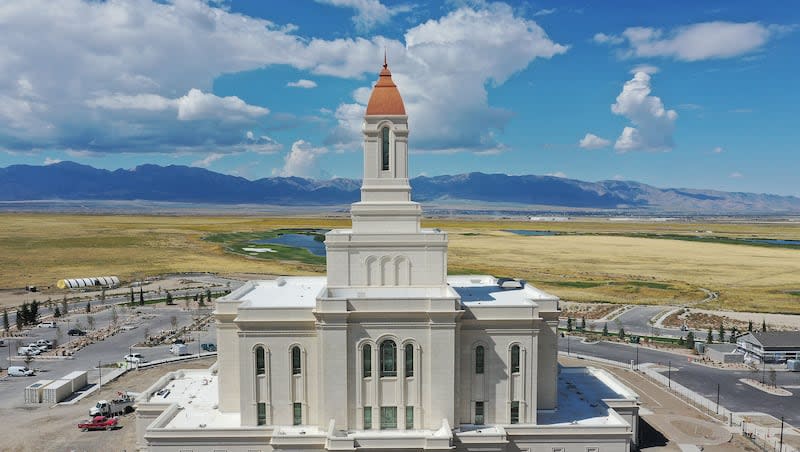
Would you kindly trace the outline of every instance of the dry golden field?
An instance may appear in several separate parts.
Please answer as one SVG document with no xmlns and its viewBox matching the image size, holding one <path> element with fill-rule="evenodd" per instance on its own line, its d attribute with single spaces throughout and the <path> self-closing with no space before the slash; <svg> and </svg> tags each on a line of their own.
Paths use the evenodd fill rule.
<svg viewBox="0 0 800 452">
<path fill-rule="evenodd" d="M 800 224 L 743 224 L 617 223 L 597 220 L 562 223 L 540 223 L 503 221 L 427 220 L 425 227 L 438 227 L 449 232 L 450 244 L 449 265 L 451 273 L 475 272 L 522 277 L 566 300 L 672 304 L 697 302 L 706 297 L 700 288 L 720 292 L 719 300 L 706 308 L 800 313 L 800 250 L 779 248 L 624 236 L 614 234 L 692 234 L 696 231 L 712 231 L 718 236 L 798 239 Z M 324 267 L 296 262 L 283 262 L 250 258 L 226 253 L 221 245 L 201 240 L 205 234 L 220 232 L 251 232 L 282 228 L 310 228 L 349 227 L 349 219 L 293 218 L 23 214 L 0 214 L 0 289 L 18 288 L 26 285 L 51 286 L 60 278 L 113 274 L 127 280 L 167 273 L 200 271 L 218 273 L 307 274 L 324 272 Z M 593 235 L 570 235 L 527 237 L 501 231 L 505 229 L 544 229 Z"/>
</svg>

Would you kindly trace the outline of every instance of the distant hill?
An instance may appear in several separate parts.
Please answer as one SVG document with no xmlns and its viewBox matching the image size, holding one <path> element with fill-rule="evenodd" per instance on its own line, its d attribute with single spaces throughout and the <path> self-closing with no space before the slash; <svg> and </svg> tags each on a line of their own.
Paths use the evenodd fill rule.
<svg viewBox="0 0 800 452">
<path fill-rule="evenodd" d="M 217 173 L 199 167 L 142 165 L 130 170 L 121 169 L 110 171 L 70 162 L 62 162 L 46 166 L 14 165 L 0 169 L 0 201 L 61 200 L 135 200 L 230 204 L 247 203 L 281 205 L 341 205 L 357 201 L 360 196 L 360 181 L 351 179 L 315 180 L 296 177 L 276 177 L 253 180 Z M 800 214 L 800 197 L 690 189 L 658 188 L 633 181 L 610 181 L 590 182 L 547 176 L 470 173 L 466 174 L 415 178 L 411 180 L 415 200 L 425 202 L 471 201 L 483 204 L 510 203 L 572 209 L 618 209 L 640 211 L 689 213 Z"/>
</svg>

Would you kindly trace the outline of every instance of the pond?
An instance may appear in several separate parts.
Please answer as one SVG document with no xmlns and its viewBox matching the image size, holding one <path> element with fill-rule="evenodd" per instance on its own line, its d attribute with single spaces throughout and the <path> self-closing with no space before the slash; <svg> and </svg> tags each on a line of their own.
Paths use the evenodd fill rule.
<svg viewBox="0 0 800 452">
<path fill-rule="evenodd" d="M 800 240 L 771 239 L 740 239 L 741 241 L 749 243 L 762 244 L 780 246 L 800 246 Z"/>
<path fill-rule="evenodd" d="M 317 240 L 315 235 L 307 234 L 288 233 L 272 238 L 259 240 L 255 240 L 249 243 L 258 244 L 276 244 L 306 249 L 313 254 L 319 256 L 326 256 L 326 250 L 324 241 Z"/>
<path fill-rule="evenodd" d="M 511 229 L 509 230 L 503 230 L 503 232 L 508 232 L 524 236 L 551 236 L 558 235 L 558 233 L 553 231 L 535 230 L 527 230 Z"/>
</svg>

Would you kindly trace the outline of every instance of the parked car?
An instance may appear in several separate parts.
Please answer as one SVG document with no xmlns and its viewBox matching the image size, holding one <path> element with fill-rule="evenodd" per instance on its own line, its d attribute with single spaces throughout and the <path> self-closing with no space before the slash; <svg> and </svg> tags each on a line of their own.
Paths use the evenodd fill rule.
<svg viewBox="0 0 800 452">
<path fill-rule="evenodd" d="M 212 352 L 216 352 L 217 348 L 215 344 L 213 343 L 203 343 L 202 345 L 201 343 L 201 348 L 203 351 Z"/>
<path fill-rule="evenodd" d="M 44 321 L 46 322 L 42 322 L 37 325 L 40 328 L 56 328 L 56 326 L 57 326 L 55 321 Z"/>
<path fill-rule="evenodd" d="M 79 329 L 71 329 L 66 333 L 70 336 L 85 336 L 86 334 L 86 332 Z"/>
<path fill-rule="evenodd" d="M 43 347 L 47 349 L 48 349 L 52 348 L 54 344 L 53 341 L 44 339 L 38 339 L 35 344 L 41 348 Z"/>
<path fill-rule="evenodd" d="M 94 416 L 93 418 L 87 421 L 78 424 L 78 428 L 85 431 L 90 430 L 109 430 L 117 428 L 118 420 L 117 418 L 108 418 L 105 416 Z"/>
<path fill-rule="evenodd" d="M 125 355 L 124 358 L 125 361 L 131 363 L 138 364 L 142 363 L 146 361 L 140 353 L 130 353 L 132 354 Z"/>
<path fill-rule="evenodd" d="M 22 366 L 10 366 L 8 369 L 8 376 L 30 376 L 34 375 L 34 371 L 26 367 Z"/>
<path fill-rule="evenodd" d="M 32 346 L 22 346 L 24 347 L 19 347 L 17 350 L 17 354 L 21 356 L 25 355 L 29 355 L 34 356 L 41 354 L 41 351 L 39 347 L 35 346 L 31 347 Z"/>
</svg>

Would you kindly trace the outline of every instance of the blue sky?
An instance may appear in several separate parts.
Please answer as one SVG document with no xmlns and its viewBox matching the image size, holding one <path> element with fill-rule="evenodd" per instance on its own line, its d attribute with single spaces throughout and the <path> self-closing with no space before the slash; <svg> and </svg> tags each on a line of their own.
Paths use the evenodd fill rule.
<svg viewBox="0 0 800 452">
<path fill-rule="evenodd" d="M 283 174 L 317 178 L 360 177 L 362 155 L 359 129 L 370 87 L 376 79 L 385 51 L 410 116 L 411 175 L 455 174 L 476 171 L 516 174 L 548 174 L 584 180 L 625 179 L 666 187 L 685 187 L 800 195 L 800 92 L 796 87 L 800 41 L 800 11 L 793 2 L 710 1 L 644 2 L 639 1 L 427 2 L 378 0 L 202 1 L 121 0 L 102 2 L 29 0 L 2 3 L 0 21 L 5 38 L 0 41 L 0 166 L 74 161 L 106 169 L 131 168 L 144 163 L 193 165 L 252 179 Z"/>
</svg>

